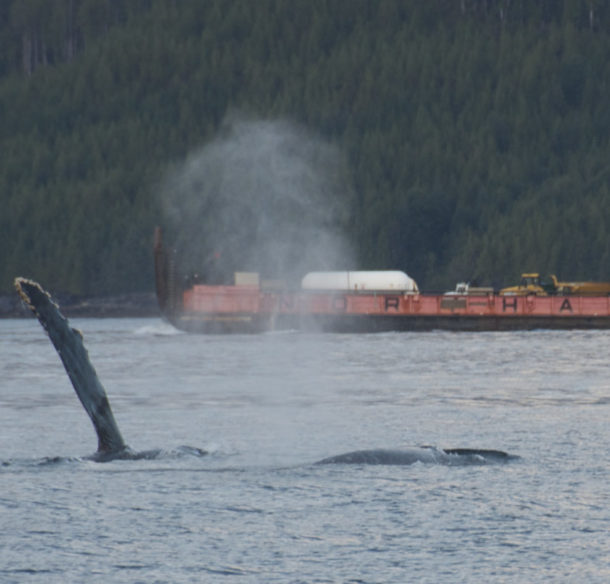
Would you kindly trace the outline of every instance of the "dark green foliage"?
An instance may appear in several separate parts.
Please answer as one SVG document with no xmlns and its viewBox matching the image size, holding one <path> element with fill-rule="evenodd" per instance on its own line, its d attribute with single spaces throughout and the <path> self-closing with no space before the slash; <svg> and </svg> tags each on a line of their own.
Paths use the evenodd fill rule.
<svg viewBox="0 0 610 584">
<path fill-rule="evenodd" d="M 168 171 L 218 135 L 223 119 L 236 111 L 255 119 L 289 119 L 344 151 L 352 184 L 345 189 L 352 208 L 345 226 L 363 268 L 403 268 L 425 289 L 449 289 L 460 279 L 498 286 L 515 282 L 522 271 L 556 272 L 563 279 L 610 279 L 610 3 L 593 0 L 312 0 L 5 0 L 0 5 L 0 289 L 7 292 L 15 275 L 39 278 L 48 288 L 87 294 L 152 289 L 152 232 L 165 219 L 156 194 Z M 214 218 L 201 218 L 202 229 Z"/>
</svg>

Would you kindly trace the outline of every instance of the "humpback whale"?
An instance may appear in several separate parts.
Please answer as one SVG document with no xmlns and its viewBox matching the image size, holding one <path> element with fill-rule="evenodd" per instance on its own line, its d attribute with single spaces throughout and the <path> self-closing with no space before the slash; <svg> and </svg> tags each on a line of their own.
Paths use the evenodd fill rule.
<svg viewBox="0 0 610 584">
<path fill-rule="evenodd" d="M 50 295 L 36 282 L 19 276 L 14 283 L 18 293 L 24 302 L 32 311 L 46 331 L 61 360 L 79 399 L 92 422 L 98 438 L 98 450 L 89 459 L 103 463 L 114 459 L 127 459 L 156 458 L 161 450 L 136 452 L 126 445 L 113 415 L 107 395 L 88 356 L 80 331 L 71 327 Z M 360 450 L 322 459 L 316 464 L 393 465 L 409 465 L 417 462 L 450 465 L 462 465 L 504 462 L 518 457 L 499 450 L 468 448 L 441 449 L 433 446 L 422 446 L 398 450 L 388 449 Z M 205 450 L 186 447 L 189 453 L 205 455 Z"/>
</svg>

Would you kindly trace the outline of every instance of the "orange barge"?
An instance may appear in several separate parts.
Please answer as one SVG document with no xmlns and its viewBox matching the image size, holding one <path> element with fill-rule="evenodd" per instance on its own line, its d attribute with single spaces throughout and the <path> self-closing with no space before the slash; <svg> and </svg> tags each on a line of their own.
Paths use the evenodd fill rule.
<svg viewBox="0 0 610 584">
<path fill-rule="evenodd" d="M 255 332 L 288 329 L 345 332 L 422 331 L 438 329 L 457 331 L 488 331 L 550 329 L 610 329 L 610 296 L 535 296 L 500 295 L 490 291 L 437 294 L 420 293 L 416 288 L 411 290 L 323 289 L 302 289 L 296 290 L 266 289 L 255 282 L 238 285 L 208 285 L 196 283 L 183 284 L 177 276 L 171 257 L 163 249 L 159 230 L 155 238 L 155 263 L 157 296 L 162 313 L 177 329 L 198 333 Z"/>
</svg>

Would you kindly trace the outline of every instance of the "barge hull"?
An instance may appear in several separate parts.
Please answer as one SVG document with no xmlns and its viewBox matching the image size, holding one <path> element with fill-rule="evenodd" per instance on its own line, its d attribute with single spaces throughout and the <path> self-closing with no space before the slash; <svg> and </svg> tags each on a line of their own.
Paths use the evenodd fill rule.
<svg viewBox="0 0 610 584">
<path fill-rule="evenodd" d="M 181 298 L 181 310 L 168 317 L 177 328 L 194 332 L 259 332 L 271 330 L 299 330 L 333 332 L 367 332 L 444 330 L 457 331 L 498 331 L 548 329 L 610 329 L 610 297 L 507 297 L 491 294 L 485 296 L 414 294 L 355 292 L 340 293 L 324 291 L 270 292 L 248 287 L 195 285 L 184 291 Z"/>
<path fill-rule="evenodd" d="M 227 334 L 234 333 L 249 334 L 277 330 L 296 330 L 312 332 L 359 333 L 406 332 L 442 330 L 467 332 L 508 331 L 546 329 L 559 330 L 590 329 L 610 329 L 610 317 L 538 317 L 454 316 L 414 315 L 398 316 L 347 315 L 336 316 L 326 315 L 279 315 L 264 317 L 253 315 L 227 315 L 220 317 L 214 314 L 200 315 L 184 314 L 168 320 L 177 328 L 187 332 L 205 334 Z"/>
<path fill-rule="evenodd" d="M 390 290 L 383 291 L 310 289 L 290 290 L 265 289 L 251 283 L 244 285 L 207 285 L 184 281 L 179 276 L 174 255 L 163 250 L 160 229 L 155 234 L 155 270 L 158 301 L 163 316 L 178 329 L 195 333 L 256 333 L 273 330 L 307 330 L 333 332 L 429 331 L 434 330 L 465 331 L 504 331 L 546 329 L 610 329 L 610 296 L 559 295 L 553 296 L 509 296 L 490 293 L 474 295 L 453 293 L 442 295 Z"/>
</svg>

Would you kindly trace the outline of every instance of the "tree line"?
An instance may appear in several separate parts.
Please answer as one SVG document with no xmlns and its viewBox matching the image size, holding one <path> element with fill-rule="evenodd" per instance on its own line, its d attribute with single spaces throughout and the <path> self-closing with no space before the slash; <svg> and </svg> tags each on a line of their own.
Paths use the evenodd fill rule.
<svg viewBox="0 0 610 584">
<path fill-rule="evenodd" d="M 156 193 L 167 172 L 218 135 L 228 114 L 237 110 L 257 119 L 289 119 L 316 133 L 345 153 L 350 185 L 345 194 L 351 208 L 341 227 L 356 250 L 358 267 L 404 269 L 424 289 L 449 289 L 460 279 L 498 286 L 514 282 L 522 271 L 556 272 L 563 279 L 610 279 L 610 111 L 606 105 L 610 82 L 610 4 L 593 0 L 432 0 L 425 2 L 397 0 L 205 0 L 6 0 L 0 9 L 0 290 L 9 291 L 14 275 L 37 277 L 50 288 L 84 295 L 152 290 L 152 234 L 155 225 L 164 223 L 164 212 Z M 202 231 L 214 223 L 213 207 L 200 219 Z"/>
</svg>

